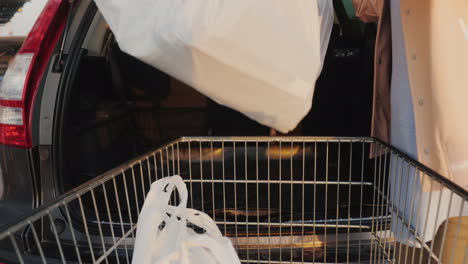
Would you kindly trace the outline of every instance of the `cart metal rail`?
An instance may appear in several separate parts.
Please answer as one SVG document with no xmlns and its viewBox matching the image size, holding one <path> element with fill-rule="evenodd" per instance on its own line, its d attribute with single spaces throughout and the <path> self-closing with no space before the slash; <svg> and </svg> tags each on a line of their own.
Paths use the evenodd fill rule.
<svg viewBox="0 0 468 264">
<path fill-rule="evenodd" d="M 383 142 L 369 138 L 265 137 L 190 137 L 177 140 L 122 165 L 68 192 L 52 203 L 0 231 L 0 262 L 13 263 L 131 263 L 139 212 L 152 182 L 163 177 L 177 174 L 183 176 L 189 191 L 188 206 L 206 212 L 215 220 L 223 234 L 231 239 L 243 263 L 459 263 L 468 261 L 468 242 L 459 235 L 468 232 L 462 227 L 468 213 L 468 195 L 467 191 Z M 429 203 L 422 203 L 423 184 L 431 187 Z M 434 222 L 434 218 L 443 220 L 450 217 L 451 221 Z M 427 234 L 433 234 L 433 238 L 427 241 Z M 369 158 L 372 151 L 377 158 Z"/>
</svg>

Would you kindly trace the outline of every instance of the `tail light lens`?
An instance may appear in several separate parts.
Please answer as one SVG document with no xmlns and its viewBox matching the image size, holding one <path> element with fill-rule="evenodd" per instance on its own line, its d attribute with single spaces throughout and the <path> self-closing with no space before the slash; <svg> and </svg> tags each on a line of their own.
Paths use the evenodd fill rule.
<svg viewBox="0 0 468 264">
<path fill-rule="evenodd" d="M 55 47 L 63 31 L 65 25 L 69 7 L 69 1 L 65 0 L 49 0 L 26 39 L 18 53 L 9 66 L 3 80 L 0 85 L 0 144 L 10 145 L 29 148 L 32 144 L 31 135 L 31 129 L 33 105 L 36 93 Z"/>
<path fill-rule="evenodd" d="M 0 87 L 0 100 L 13 100 L 18 101 L 22 99 L 23 88 L 27 75 L 33 56 L 33 54 L 18 54 L 13 60 L 10 64 L 8 70 Z"/>
<path fill-rule="evenodd" d="M 17 107 L 8 107 L 0 106 L 0 123 L 8 125 L 14 125 L 19 126 L 23 125 L 22 110 L 21 108 Z"/>
</svg>

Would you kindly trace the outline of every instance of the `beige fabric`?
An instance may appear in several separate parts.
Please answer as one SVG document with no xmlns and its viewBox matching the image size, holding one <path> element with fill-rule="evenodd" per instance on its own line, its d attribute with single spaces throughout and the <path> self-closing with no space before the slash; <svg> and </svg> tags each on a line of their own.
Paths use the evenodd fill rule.
<svg viewBox="0 0 468 264">
<path fill-rule="evenodd" d="M 468 190 L 468 0 L 400 0 L 402 21 L 407 52 L 409 77 L 414 109 L 418 156 L 421 162 Z M 391 30 L 382 30 L 385 26 L 390 24 L 389 8 L 387 0 L 353 0 L 358 18 L 368 22 L 379 22 L 379 33 L 376 44 L 376 60 L 374 89 L 376 95 L 374 99 L 373 128 L 372 134 L 388 141 L 390 118 L 379 117 L 390 117 L 390 108 L 385 105 L 390 103 L 389 77 L 391 73 L 386 66 L 391 64 L 378 64 L 379 59 L 390 60 L 391 55 L 385 47 L 391 44 L 382 42 L 391 39 L 382 35 L 386 34 L 391 35 Z M 441 225 L 432 242 L 437 255 L 442 257 L 442 263 L 462 263 L 465 254 L 464 250 L 468 244 L 468 217 L 451 217 Z M 406 251 L 419 255 L 421 248 L 404 247 L 402 256 L 407 256 Z M 424 181 L 423 191 L 437 191 L 442 188 L 430 188 L 430 181 Z M 398 259 L 403 263 L 412 263 L 402 258 Z"/>
<path fill-rule="evenodd" d="M 402 16 L 407 53 L 410 84 L 413 97 L 418 154 L 420 161 L 445 176 L 467 189 L 468 185 L 468 39 L 466 35 L 465 27 L 468 23 L 468 0 L 427 0 L 423 1 L 409 0 L 401 0 Z"/>
<path fill-rule="evenodd" d="M 401 9 L 407 53 L 410 84 L 413 98 L 418 156 L 421 162 L 467 189 L 468 185 L 468 0 L 401 0 Z M 377 37 L 374 90 L 373 126 L 372 135 L 389 142 L 390 108 L 390 65 L 391 56 L 390 37 L 391 33 L 388 0 L 353 0 L 358 18 L 368 22 L 379 21 L 379 32 Z"/>
</svg>

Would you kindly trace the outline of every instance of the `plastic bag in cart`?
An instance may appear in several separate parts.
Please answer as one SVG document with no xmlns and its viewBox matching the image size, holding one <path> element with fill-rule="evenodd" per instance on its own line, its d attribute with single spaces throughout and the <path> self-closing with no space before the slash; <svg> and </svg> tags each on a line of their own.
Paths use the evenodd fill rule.
<svg viewBox="0 0 468 264">
<path fill-rule="evenodd" d="M 302 119 L 310 110 L 316 81 L 321 71 L 334 20 L 333 4 L 331 0 L 266 0 L 262 1 L 242 0 L 218 0 L 214 1 L 198 0 L 94 0 L 111 28 L 121 49 L 125 52 L 151 65 L 188 84 L 219 103 L 232 108 L 263 124 L 285 133 L 295 128 Z"/>
<path fill-rule="evenodd" d="M 240 263 L 239 259 L 230 240 L 222 235 L 214 221 L 206 214 L 197 210 L 186 208 L 187 200 L 187 189 L 185 184 L 180 176 L 173 176 L 164 178 L 153 183 L 142 208 L 137 225 L 137 231 L 132 263 L 137 264 L 173 264 L 177 263 L 186 264 L 194 263 L 215 264 L 225 263 L 230 264 L 235 264 Z M 172 206 L 168 204 L 174 189 L 178 191 L 181 203 L 177 206 Z M 199 234 L 187 226 L 187 222 L 204 229 L 205 233 Z"/>
</svg>

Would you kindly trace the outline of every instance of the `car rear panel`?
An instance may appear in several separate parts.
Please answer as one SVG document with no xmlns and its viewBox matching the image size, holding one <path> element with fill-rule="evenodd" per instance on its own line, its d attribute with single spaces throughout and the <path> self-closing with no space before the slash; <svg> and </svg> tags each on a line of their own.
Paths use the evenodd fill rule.
<svg viewBox="0 0 468 264">
<path fill-rule="evenodd" d="M 2 217 L 0 217 L 0 226 L 6 224 L 20 216 L 31 212 L 31 211 L 37 204 L 39 199 L 38 194 L 39 185 L 38 187 L 35 171 L 36 171 L 33 150 L 29 149 L 21 149 L 13 147 L 4 146 L 0 148 L 1 153 L 0 158 L 0 210 Z"/>
</svg>

